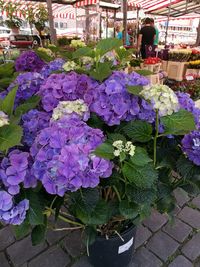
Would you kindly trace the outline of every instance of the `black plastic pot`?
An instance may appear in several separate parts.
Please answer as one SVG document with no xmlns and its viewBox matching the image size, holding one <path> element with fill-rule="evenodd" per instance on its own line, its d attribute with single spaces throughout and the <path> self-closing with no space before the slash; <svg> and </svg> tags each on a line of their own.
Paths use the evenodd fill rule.
<svg viewBox="0 0 200 267">
<path fill-rule="evenodd" d="M 96 241 L 90 246 L 89 247 L 89 254 L 90 252 L 89 259 L 90 263 L 95 267 L 127 267 L 131 260 L 134 252 L 134 244 L 135 240 L 136 228 L 135 226 L 132 226 L 120 235 L 122 237 L 124 241 L 117 235 L 107 240 L 103 237 L 97 237 Z"/>
</svg>

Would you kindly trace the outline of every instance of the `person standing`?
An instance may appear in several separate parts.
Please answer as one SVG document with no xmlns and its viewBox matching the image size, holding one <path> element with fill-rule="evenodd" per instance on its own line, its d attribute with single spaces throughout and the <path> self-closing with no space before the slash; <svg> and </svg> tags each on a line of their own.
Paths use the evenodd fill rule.
<svg viewBox="0 0 200 267">
<path fill-rule="evenodd" d="M 117 39 L 119 39 L 123 40 L 123 31 L 120 31 L 120 27 L 118 26 L 117 25 L 116 30 L 117 36 L 116 34 Z M 128 33 L 126 35 L 126 46 L 130 46 L 130 37 Z"/>
<path fill-rule="evenodd" d="M 148 45 L 154 45 L 154 41 L 156 37 L 156 31 L 154 27 L 150 24 L 152 23 L 151 18 L 146 18 L 145 20 L 145 24 L 141 29 L 139 33 L 137 49 L 141 52 L 142 58 L 145 59 L 146 57 L 146 51 L 145 46 Z"/>
<path fill-rule="evenodd" d="M 151 19 L 151 26 L 155 28 L 156 34 L 156 36 L 154 40 L 154 45 L 157 46 L 158 46 L 159 42 L 159 31 L 157 27 L 156 27 L 154 23 L 154 19 Z"/>
</svg>

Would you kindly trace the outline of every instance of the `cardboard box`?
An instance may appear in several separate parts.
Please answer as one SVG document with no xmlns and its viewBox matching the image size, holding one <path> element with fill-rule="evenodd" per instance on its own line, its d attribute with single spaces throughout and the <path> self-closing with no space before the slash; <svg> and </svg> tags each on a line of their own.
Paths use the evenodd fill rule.
<svg viewBox="0 0 200 267">
<path fill-rule="evenodd" d="M 182 81 L 184 76 L 185 76 L 186 72 L 187 62 L 180 62 L 168 61 L 167 71 L 168 75 L 168 78 L 171 79 L 178 81 Z"/>
</svg>

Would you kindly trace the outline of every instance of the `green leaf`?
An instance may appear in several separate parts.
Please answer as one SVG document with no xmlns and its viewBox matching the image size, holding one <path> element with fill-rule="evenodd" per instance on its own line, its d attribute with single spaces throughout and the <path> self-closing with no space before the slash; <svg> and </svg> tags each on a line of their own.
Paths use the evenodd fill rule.
<svg viewBox="0 0 200 267">
<path fill-rule="evenodd" d="M 140 188 L 151 188 L 154 184 L 158 177 L 158 174 L 153 165 L 149 164 L 144 166 L 139 166 L 126 162 L 123 167 L 122 170 L 123 173 L 130 182 L 136 184 L 134 185 Z"/>
<path fill-rule="evenodd" d="M 116 38 L 108 38 L 104 39 L 101 39 L 103 40 L 99 41 L 96 47 L 96 49 L 100 51 L 100 55 L 103 55 L 108 52 L 114 49 L 116 49 L 123 45 L 122 40 L 120 40 Z"/>
<path fill-rule="evenodd" d="M 157 202 L 157 208 L 159 212 L 163 213 L 167 212 L 165 213 L 169 213 L 173 211 L 175 207 L 175 202 L 176 202 L 175 198 L 171 195 L 169 195 L 161 199 Z"/>
<path fill-rule="evenodd" d="M 98 63 L 97 68 L 93 70 L 92 69 L 89 73 L 90 76 L 98 81 L 102 82 L 104 80 L 112 74 L 112 69 L 111 71 L 110 64 L 108 63 Z"/>
<path fill-rule="evenodd" d="M 29 201 L 29 208 L 28 213 L 29 223 L 32 225 L 42 225 L 44 221 L 44 213 L 43 215 L 44 209 L 44 200 L 40 195 L 38 192 L 34 192 L 30 190 L 26 192 L 26 197 Z"/>
<path fill-rule="evenodd" d="M 138 216 L 139 210 L 139 208 L 137 204 L 130 202 L 128 200 L 124 200 L 120 202 L 119 206 L 119 210 L 122 215 L 123 216 L 127 219 L 133 219 Z"/>
<path fill-rule="evenodd" d="M 13 112 L 15 99 L 17 90 L 18 88 L 18 86 L 15 86 L 8 94 L 3 101 L 1 105 L 0 109 L 6 113 L 6 114 L 11 116 Z"/>
<path fill-rule="evenodd" d="M 125 144 L 126 142 L 126 137 L 125 139 L 124 135 L 117 133 L 110 133 L 112 134 L 108 134 L 108 140 L 106 140 L 110 142 L 109 143 L 113 144 L 113 142 L 120 140 L 122 140 Z"/>
<path fill-rule="evenodd" d="M 95 208 L 92 212 L 89 212 L 85 211 L 87 210 L 77 209 L 77 216 L 84 224 L 89 225 L 101 225 L 107 223 L 109 219 L 111 213 L 109 205 L 104 201 L 102 200 L 98 202 Z"/>
<path fill-rule="evenodd" d="M 98 156 L 106 159 L 113 159 L 114 157 L 114 149 L 112 145 L 107 142 L 104 143 L 97 147 L 94 153 Z"/>
<path fill-rule="evenodd" d="M 6 125 L 0 128 L 0 150 L 3 151 L 8 151 L 8 149 L 17 145 L 20 145 L 20 143 L 23 133 L 23 131 L 21 127 L 17 125 L 11 124 L 10 125 Z"/>
<path fill-rule="evenodd" d="M 126 158 L 126 153 L 122 151 L 120 154 L 120 162 L 123 162 Z"/>
<path fill-rule="evenodd" d="M 134 202 L 141 205 L 141 204 L 148 203 L 150 206 L 156 199 L 156 192 L 154 188 L 149 189 L 145 189 L 137 188 L 133 185 L 131 185 L 129 184 L 126 189 L 126 193 L 130 201 Z"/>
<path fill-rule="evenodd" d="M 130 138 L 134 139 L 134 141 L 143 142 L 147 142 L 151 140 L 152 136 L 152 128 L 151 124 L 148 123 L 144 121 L 140 121 L 138 120 L 136 121 L 132 121 L 128 123 L 127 124 L 123 129 L 122 129 L 125 134 Z"/>
<path fill-rule="evenodd" d="M 93 50 L 91 48 L 87 47 L 83 47 L 78 49 L 73 53 L 73 57 L 74 59 L 79 58 L 85 56 L 93 57 Z"/>
<path fill-rule="evenodd" d="M 38 225 L 34 227 L 31 234 L 32 245 L 35 246 L 45 241 L 45 238 L 47 227 L 46 225 Z"/>
<path fill-rule="evenodd" d="M 148 155 L 147 151 L 144 148 L 140 147 L 136 147 L 134 157 L 133 155 L 130 159 L 132 163 L 136 165 L 143 166 L 149 163 L 150 162 L 152 162 L 152 160 Z"/>
<path fill-rule="evenodd" d="M 86 227 L 84 233 L 85 231 L 85 236 L 84 241 L 87 247 L 87 251 L 88 249 L 90 244 L 91 246 L 92 242 L 93 244 L 95 240 L 97 235 L 97 232 L 94 226 L 88 226 Z"/>
<path fill-rule="evenodd" d="M 184 135 L 195 129 L 195 124 L 194 117 L 192 113 L 182 109 L 177 112 L 167 116 L 161 118 L 160 120 L 164 127 L 164 134 L 167 135 L 171 134 L 176 135 Z"/>
<path fill-rule="evenodd" d="M 198 181 L 192 182 L 194 181 L 187 181 L 187 182 L 180 186 L 183 190 L 184 190 L 189 194 L 195 196 L 199 196 L 200 192 L 200 182 Z"/>
<path fill-rule="evenodd" d="M 178 160 L 176 164 L 178 172 L 179 172 L 182 178 L 189 180 L 193 179 L 195 176 L 200 174 L 200 167 L 193 164 L 193 163 L 183 156 L 181 156 Z"/>
<path fill-rule="evenodd" d="M 20 239 L 24 237 L 28 234 L 29 234 L 30 230 L 30 224 L 29 224 L 27 219 L 20 225 L 13 225 L 12 227 L 14 231 L 15 235 L 17 239 Z"/>
<path fill-rule="evenodd" d="M 143 86 L 137 85 L 139 86 L 127 86 L 127 88 L 128 92 L 134 95 L 139 96 L 140 96 L 141 91 L 144 89 Z"/>
<path fill-rule="evenodd" d="M 15 113 L 16 116 L 20 116 L 24 114 L 30 110 L 35 108 L 39 103 L 40 101 L 40 97 L 35 95 L 36 96 L 33 96 L 30 98 L 24 103 L 20 105 L 16 108 Z"/>
<path fill-rule="evenodd" d="M 144 76 L 148 76 L 154 74 L 152 71 L 148 70 L 144 70 L 146 69 L 142 70 L 134 70 L 134 72 L 138 73 L 140 75 Z"/>
</svg>

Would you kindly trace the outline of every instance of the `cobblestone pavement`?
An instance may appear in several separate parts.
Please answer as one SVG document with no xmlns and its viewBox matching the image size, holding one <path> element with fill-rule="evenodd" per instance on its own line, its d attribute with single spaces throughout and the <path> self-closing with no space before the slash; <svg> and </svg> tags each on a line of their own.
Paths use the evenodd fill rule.
<svg viewBox="0 0 200 267">
<path fill-rule="evenodd" d="M 154 211 L 149 219 L 145 220 L 142 225 L 138 227 L 135 244 L 135 252 L 133 260 L 129 267 L 156 267 L 160 266 L 165 267 L 200 267 L 200 196 L 191 200 L 183 190 L 176 190 L 175 194 L 178 204 L 176 209 L 174 222 L 170 222 L 167 216 Z M 30 237 L 28 236 L 21 240 L 16 241 L 14 236 L 10 227 L 5 227 L 0 230 L 0 267 L 92 267 L 88 262 L 81 241 L 81 232 L 74 232 L 66 234 L 66 232 L 48 232 L 45 243 L 38 246 L 32 247 Z"/>
</svg>

